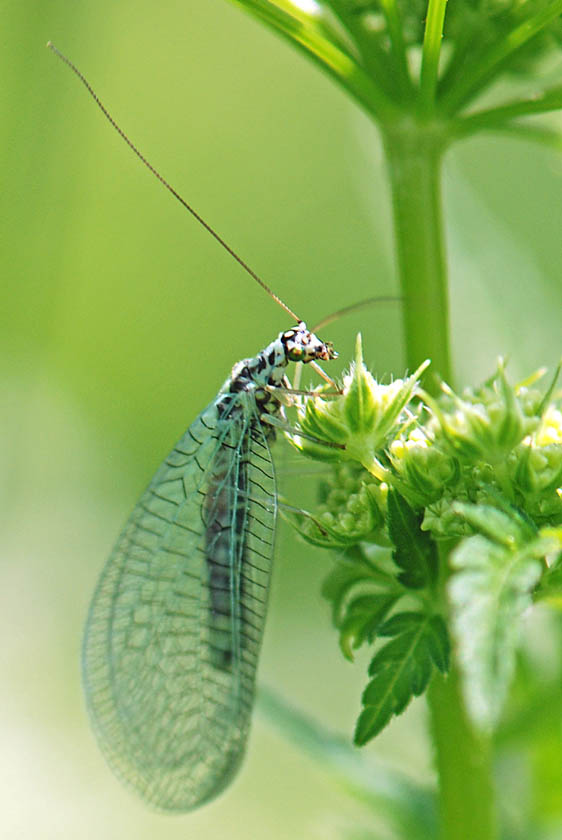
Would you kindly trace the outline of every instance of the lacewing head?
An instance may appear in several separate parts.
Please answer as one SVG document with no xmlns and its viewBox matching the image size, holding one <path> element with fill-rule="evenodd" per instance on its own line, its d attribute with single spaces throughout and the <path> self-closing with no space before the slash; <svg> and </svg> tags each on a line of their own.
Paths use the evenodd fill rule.
<svg viewBox="0 0 562 840">
<path fill-rule="evenodd" d="M 280 334 L 280 338 L 285 350 L 288 361 L 307 363 L 316 360 L 328 361 L 337 358 L 338 354 L 334 349 L 332 343 L 323 341 L 307 329 L 305 322 L 301 321 L 294 327 Z"/>
</svg>

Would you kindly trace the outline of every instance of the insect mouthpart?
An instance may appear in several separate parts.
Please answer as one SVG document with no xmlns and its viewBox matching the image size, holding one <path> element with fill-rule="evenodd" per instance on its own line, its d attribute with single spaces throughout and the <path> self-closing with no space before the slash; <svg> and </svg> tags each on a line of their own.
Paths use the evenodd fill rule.
<svg viewBox="0 0 562 840">
<path fill-rule="evenodd" d="M 325 352 L 320 358 L 325 361 L 332 360 L 338 358 L 338 353 L 334 349 L 332 342 L 324 342 L 324 348 Z"/>
</svg>

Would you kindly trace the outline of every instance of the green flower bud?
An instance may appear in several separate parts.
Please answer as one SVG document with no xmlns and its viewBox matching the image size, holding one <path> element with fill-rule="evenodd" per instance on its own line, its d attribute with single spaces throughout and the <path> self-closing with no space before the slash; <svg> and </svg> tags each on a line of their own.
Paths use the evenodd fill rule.
<svg viewBox="0 0 562 840">
<path fill-rule="evenodd" d="M 385 471 L 378 460 L 376 453 L 381 451 L 411 420 L 405 409 L 416 390 L 419 376 L 429 363 L 425 361 L 412 376 L 404 380 L 398 379 L 388 385 L 378 384 L 363 363 L 361 338 L 358 334 L 356 346 L 356 357 L 349 374 L 345 378 L 342 396 L 330 401 L 320 398 L 307 400 L 299 415 L 299 426 L 307 437 L 296 435 L 291 440 L 303 453 L 315 458 L 332 461 L 345 460 L 355 460 L 382 481 L 385 477 Z M 344 447 L 339 449 L 322 445 L 321 441 L 328 441 Z"/>
<path fill-rule="evenodd" d="M 434 442 L 421 428 L 417 427 L 410 430 L 407 437 L 402 436 L 392 442 L 389 448 L 389 457 L 394 470 L 401 480 L 400 491 L 407 496 L 415 495 L 413 502 L 420 506 L 424 506 L 438 500 L 442 495 L 445 487 L 456 483 L 460 476 L 460 468 L 457 460 L 438 446 L 434 446 Z"/>
<path fill-rule="evenodd" d="M 384 508 L 380 509 L 381 493 L 374 481 L 364 469 L 351 463 L 336 466 L 332 480 L 332 486 L 316 513 L 299 515 L 293 521 L 301 535 L 313 544 L 329 548 L 338 548 L 347 547 L 361 541 L 379 541 L 379 533 L 384 525 Z"/>
<path fill-rule="evenodd" d="M 553 445 L 557 445 L 562 446 L 562 411 L 558 410 L 555 406 L 551 404 L 547 408 L 542 418 L 535 437 L 536 445 L 540 447 L 547 447 Z"/>
<path fill-rule="evenodd" d="M 454 507 L 459 498 L 465 498 L 468 502 L 468 497 L 463 493 L 453 495 L 450 491 L 446 491 L 438 501 L 426 507 L 421 529 L 430 532 L 435 539 L 444 539 L 459 538 L 472 535 L 473 531 L 469 524 L 459 516 Z"/>
<path fill-rule="evenodd" d="M 378 507 L 374 496 L 367 485 L 362 484 L 358 493 L 350 496 L 345 504 L 337 514 L 325 509 L 316 515 L 310 514 L 305 516 L 299 515 L 297 529 L 306 540 L 318 546 L 328 548 L 338 548 L 347 547 L 361 541 L 376 541 L 376 533 L 384 525 L 384 519 Z"/>
<path fill-rule="evenodd" d="M 549 445 L 541 447 L 536 445 L 536 441 L 527 440 L 518 448 L 516 465 L 514 471 L 515 482 L 524 494 L 538 493 L 550 489 L 554 490 L 562 484 L 562 445 Z"/>
<path fill-rule="evenodd" d="M 434 422 L 436 439 L 442 438 L 445 445 L 464 463 L 483 460 L 493 464 L 503 461 L 507 455 L 537 424 L 536 418 L 526 418 L 517 399 L 515 390 L 507 381 L 502 360 L 499 360 L 497 374 L 482 387 L 476 391 L 467 390 L 461 399 L 447 385 L 443 384 L 444 397 L 438 401 L 425 397 L 436 418 Z"/>
<path fill-rule="evenodd" d="M 515 452 L 509 466 L 515 485 L 525 498 L 525 510 L 540 521 L 560 522 L 562 518 L 562 412 L 551 404 L 546 409 L 534 434 L 527 436 Z"/>
</svg>

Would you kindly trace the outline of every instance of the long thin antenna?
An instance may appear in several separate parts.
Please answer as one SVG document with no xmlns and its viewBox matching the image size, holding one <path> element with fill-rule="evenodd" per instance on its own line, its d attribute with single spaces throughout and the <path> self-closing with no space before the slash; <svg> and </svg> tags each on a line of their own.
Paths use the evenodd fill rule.
<svg viewBox="0 0 562 840">
<path fill-rule="evenodd" d="M 380 296 L 370 297 L 340 309 L 326 316 L 312 327 L 312 332 L 315 333 L 326 326 L 344 316 L 355 312 L 372 305 L 385 302 L 396 302 L 405 300 L 402 296 L 393 296 L 386 295 Z M 296 364 L 293 380 L 294 389 L 299 389 L 302 370 L 302 362 Z M 314 361 L 309 364 L 325 379 L 335 385 L 335 384 Z"/>
<path fill-rule="evenodd" d="M 398 302 L 404 300 L 403 296 L 394 296 L 384 295 L 378 296 L 370 297 L 340 309 L 326 316 L 313 326 L 311 331 L 315 332 L 322 329 L 331 323 L 346 315 L 351 314 L 373 305 L 388 302 Z"/>
<path fill-rule="evenodd" d="M 302 321 L 271 289 L 204 219 L 183 198 L 165 179 L 143 155 L 116 122 L 101 101 L 85 77 L 79 70 L 50 40 L 46 46 L 70 68 L 86 88 L 88 92 L 109 122 L 140 160 L 164 186 L 183 206 L 270 296 L 275 301 L 297 322 Z"/>
</svg>

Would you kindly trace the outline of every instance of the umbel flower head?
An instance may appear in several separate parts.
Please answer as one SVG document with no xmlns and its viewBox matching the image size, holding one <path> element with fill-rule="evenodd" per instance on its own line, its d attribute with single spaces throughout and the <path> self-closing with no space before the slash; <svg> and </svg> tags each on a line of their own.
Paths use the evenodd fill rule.
<svg viewBox="0 0 562 840">
<path fill-rule="evenodd" d="M 501 359 L 495 374 L 477 389 L 467 389 L 459 396 L 445 383 L 437 399 L 428 395 L 420 388 L 418 378 L 429 362 L 424 363 L 413 375 L 384 385 L 377 382 L 364 365 L 359 336 L 354 363 L 344 379 L 343 395 L 331 400 L 315 395 L 299 409 L 299 426 L 303 433 L 292 437 L 293 444 L 308 456 L 333 463 L 332 473 L 319 508 L 300 529 L 314 543 L 339 548 L 366 540 L 384 544 L 387 497 L 389 487 L 400 494 L 413 509 L 420 512 L 422 527 L 438 539 L 456 539 L 476 532 L 472 519 L 462 513 L 471 504 L 496 506 L 506 503 L 531 516 L 537 527 L 562 525 L 562 412 L 558 401 L 551 400 L 555 379 L 545 395 L 534 386 L 542 371 L 520 385 L 510 385 Z"/>
<path fill-rule="evenodd" d="M 498 493 L 509 503 L 531 516 L 538 526 L 545 524 L 558 525 L 562 520 L 562 501 L 560 487 L 562 483 L 562 429 L 560 409 L 551 401 L 558 370 L 545 395 L 532 386 L 545 372 L 536 373 L 525 383 L 510 385 L 506 377 L 504 364 L 500 359 L 496 374 L 477 389 L 467 389 L 460 398 L 445 385 L 440 400 L 424 397 L 434 413 L 427 425 L 427 432 L 432 438 L 436 447 L 458 459 L 458 480 L 447 486 L 436 505 L 428 505 L 423 524 L 439 536 L 455 536 L 454 518 L 455 502 L 494 503 L 494 498 Z M 465 533 L 466 524 L 457 519 L 457 526 Z"/>
<path fill-rule="evenodd" d="M 459 397 L 444 382 L 442 386 L 443 395 L 439 402 L 425 396 L 435 417 L 434 426 L 438 425 L 437 434 L 442 440 L 445 447 L 463 463 L 473 463 L 481 458 L 491 462 L 500 461 L 537 425 L 538 419 L 534 416 L 526 417 L 514 390 L 507 382 L 503 360 L 499 359 L 497 373 L 480 388 L 476 390 L 467 389 L 463 396 Z"/>
</svg>

